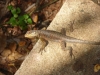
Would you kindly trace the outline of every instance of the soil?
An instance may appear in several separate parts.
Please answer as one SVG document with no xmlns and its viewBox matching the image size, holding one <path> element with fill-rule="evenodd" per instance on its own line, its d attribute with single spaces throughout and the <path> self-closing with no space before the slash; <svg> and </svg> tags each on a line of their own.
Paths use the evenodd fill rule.
<svg viewBox="0 0 100 75">
<path fill-rule="evenodd" d="M 27 0 L 29 1 L 25 0 L 1 0 L 0 3 L 0 10 L 1 8 L 0 12 L 1 16 L 0 14 L 0 61 L 1 59 L 0 66 L 0 75 L 2 74 L 7 75 L 13 75 L 18 69 L 25 58 L 34 46 L 36 42 L 36 41 L 37 40 L 33 41 L 29 39 L 24 37 L 25 33 L 30 30 L 39 29 L 46 29 L 49 25 L 50 23 L 56 15 L 57 13 L 60 9 L 62 5 L 64 0 Z M 21 10 L 21 15 L 26 14 L 26 13 L 29 14 L 33 22 L 30 26 L 30 24 L 28 24 L 26 29 L 22 30 L 24 29 L 20 28 L 20 26 L 16 25 L 18 26 L 13 26 L 7 23 L 12 16 L 11 11 L 9 11 L 7 7 L 10 5 L 11 5 L 16 8 L 19 7 Z M 33 5 L 35 6 L 32 6 Z"/>
</svg>

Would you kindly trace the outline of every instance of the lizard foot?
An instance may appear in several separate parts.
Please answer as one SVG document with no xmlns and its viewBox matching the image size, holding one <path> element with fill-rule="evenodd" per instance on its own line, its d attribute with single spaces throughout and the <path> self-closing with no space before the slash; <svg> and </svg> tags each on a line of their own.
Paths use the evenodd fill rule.
<svg viewBox="0 0 100 75">
<path fill-rule="evenodd" d="M 38 53 L 41 53 L 42 56 L 43 51 L 47 52 L 46 51 L 45 49 L 40 49 Z"/>
<path fill-rule="evenodd" d="M 72 59 L 73 56 L 75 60 L 75 57 L 73 53 L 73 49 L 70 45 L 68 48 L 67 46 L 67 50 L 69 50 L 69 53 Z"/>
</svg>

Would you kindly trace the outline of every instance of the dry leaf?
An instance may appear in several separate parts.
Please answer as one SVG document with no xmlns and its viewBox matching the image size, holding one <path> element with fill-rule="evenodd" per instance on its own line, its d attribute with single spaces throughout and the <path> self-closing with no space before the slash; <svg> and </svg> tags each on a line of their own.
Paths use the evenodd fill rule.
<svg viewBox="0 0 100 75">
<path fill-rule="evenodd" d="M 26 42 L 25 41 L 21 41 L 17 44 L 19 44 L 19 46 L 25 46 Z"/>
<path fill-rule="evenodd" d="M 100 64 L 96 64 L 94 67 L 94 72 L 98 72 L 100 69 Z"/>
<path fill-rule="evenodd" d="M 11 55 L 11 50 L 7 49 L 5 49 L 1 54 L 1 55 L 7 57 L 10 53 Z"/>
<path fill-rule="evenodd" d="M 37 23 L 38 19 L 38 15 L 36 14 L 32 14 L 32 18 L 33 22 Z"/>
<path fill-rule="evenodd" d="M 10 61 L 16 60 L 17 59 L 23 56 L 16 51 L 15 52 L 9 55 L 8 58 Z"/>
<path fill-rule="evenodd" d="M 6 44 L 6 39 L 5 35 L 1 34 L 0 35 L 0 53 L 5 49 L 7 42 Z"/>
<path fill-rule="evenodd" d="M 9 48 L 13 53 L 15 51 L 17 47 L 17 43 L 16 42 L 13 42 L 9 43 L 8 49 Z"/>
</svg>

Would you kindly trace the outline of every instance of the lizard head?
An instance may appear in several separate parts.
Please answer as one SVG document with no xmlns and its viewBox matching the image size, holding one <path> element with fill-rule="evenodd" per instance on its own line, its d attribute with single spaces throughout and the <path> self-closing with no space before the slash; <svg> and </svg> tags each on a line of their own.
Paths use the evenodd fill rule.
<svg viewBox="0 0 100 75">
<path fill-rule="evenodd" d="M 25 35 L 26 38 L 31 38 L 29 39 L 33 38 L 38 37 L 38 33 L 37 33 L 33 30 L 29 30 L 31 31 L 27 31 L 27 33 Z"/>
</svg>

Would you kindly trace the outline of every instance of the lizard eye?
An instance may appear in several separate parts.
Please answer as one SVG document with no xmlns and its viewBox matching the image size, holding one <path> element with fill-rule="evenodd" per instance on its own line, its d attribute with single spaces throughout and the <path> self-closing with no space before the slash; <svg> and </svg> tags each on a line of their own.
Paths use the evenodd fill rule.
<svg viewBox="0 0 100 75">
<path fill-rule="evenodd" d="M 33 33 L 36 34 L 36 32 Z"/>
<path fill-rule="evenodd" d="M 37 33 L 35 32 L 32 34 L 35 36 L 37 36 Z"/>
<path fill-rule="evenodd" d="M 31 34 L 31 31 L 27 31 L 27 34 Z"/>
</svg>

